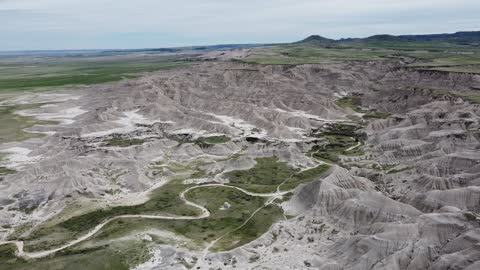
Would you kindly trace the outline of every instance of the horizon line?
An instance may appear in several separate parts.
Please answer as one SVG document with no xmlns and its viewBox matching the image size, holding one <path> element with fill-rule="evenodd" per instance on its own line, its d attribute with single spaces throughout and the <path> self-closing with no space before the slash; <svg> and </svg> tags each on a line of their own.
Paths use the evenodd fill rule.
<svg viewBox="0 0 480 270">
<path fill-rule="evenodd" d="M 172 46 L 159 47 L 117 48 L 99 48 L 83 49 L 79 48 L 75 49 L 40 49 L 18 50 L 0 50 L 0 53 L 9 53 L 32 52 L 72 52 L 76 51 L 83 52 L 92 51 L 103 52 L 126 51 L 136 51 L 134 50 L 142 51 L 146 50 L 177 49 L 184 49 L 200 47 L 227 46 L 257 46 L 290 44 L 295 42 L 302 41 L 303 39 L 295 41 L 288 42 L 270 43 L 222 43 L 212 44 L 194 45 Z M 376 36 L 387 35 L 395 37 L 408 36 L 438 35 L 451 35 L 459 33 L 473 33 L 480 32 L 480 30 L 465 31 L 459 30 L 454 32 L 433 33 L 413 34 L 401 34 L 397 35 L 382 33 L 384 34 L 377 34 L 361 37 L 354 37 L 330 38 L 322 35 L 316 34 L 311 34 L 304 38 L 307 38 L 313 36 L 318 36 L 337 41 L 352 39 L 363 39 L 372 37 Z"/>
</svg>

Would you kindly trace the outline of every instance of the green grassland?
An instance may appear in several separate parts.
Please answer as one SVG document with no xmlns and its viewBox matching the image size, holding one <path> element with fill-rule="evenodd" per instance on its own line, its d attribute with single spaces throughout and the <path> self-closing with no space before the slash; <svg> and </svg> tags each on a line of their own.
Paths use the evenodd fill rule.
<svg viewBox="0 0 480 270">
<path fill-rule="evenodd" d="M 252 241 L 267 232 L 271 225 L 283 218 L 283 212 L 281 208 L 275 205 L 268 205 L 255 214 L 248 222 L 237 230 L 225 236 L 217 242 L 215 246 L 213 247 L 213 251 L 217 251 L 230 250 L 237 247 L 244 245 Z"/>
<path fill-rule="evenodd" d="M 138 73 L 150 72 L 184 66 L 192 64 L 192 62 L 176 58 L 161 56 L 142 57 L 138 56 L 126 57 L 100 57 L 41 57 L 40 59 L 34 58 L 0 58 L 0 92 L 24 90 L 49 89 L 53 87 L 58 87 L 76 85 L 89 85 L 116 81 L 137 76 Z"/>
<path fill-rule="evenodd" d="M 263 158 L 256 158 L 256 166 L 248 170 L 237 170 L 226 173 L 225 175 L 230 181 L 229 185 L 237 186 L 253 192 L 264 193 L 275 192 L 278 186 L 299 170 L 291 167 L 285 162 L 280 162 L 277 157 L 265 157 Z"/>
<path fill-rule="evenodd" d="M 238 61 L 257 64 L 286 65 L 315 64 L 348 61 L 378 61 L 405 56 L 417 59 L 417 61 L 407 66 L 415 69 L 459 72 L 480 73 L 480 49 L 477 47 L 440 43 L 442 44 L 415 42 L 371 42 L 367 43 L 353 43 L 324 46 L 325 45 L 303 44 L 301 43 L 254 48 L 249 56 Z"/>
<path fill-rule="evenodd" d="M 318 46 L 306 45 L 289 45 L 265 47 L 254 49 L 252 54 L 246 58 L 241 60 L 243 62 L 260 64 L 281 65 L 289 65 L 310 64 L 327 63 L 341 61 L 348 61 L 355 60 L 359 61 L 382 60 L 386 53 L 370 51 L 364 51 L 345 49 L 331 49 Z"/>
<path fill-rule="evenodd" d="M 412 52 L 420 51 L 437 52 L 453 51 L 466 52 L 479 52 L 480 48 L 475 43 L 463 44 L 441 41 L 410 41 L 394 39 L 392 40 L 387 40 L 380 38 L 375 38 L 368 40 L 350 41 L 338 42 L 337 44 L 331 45 L 328 47 L 347 49 L 361 49 L 384 50 L 390 50 Z"/>
<path fill-rule="evenodd" d="M 244 223 L 259 208 L 263 207 L 266 200 L 265 198 L 249 196 L 237 190 L 225 187 L 205 187 L 193 190 L 185 196 L 190 200 L 204 206 L 211 212 L 211 216 L 205 219 L 193 220 L 148 220 L 136 218 L 129 218 L 116 221 L 109 224 L 100 232 L 93 237 L 89 242 L 94 243 L 104 239 L 118 238 L 135 232 L 148 230 L 153 228 L 170 231 L 186 237 L 190 239 L 198 246 L 202 246 L 231 232 L 232 236 L 226 240 L 222 242 L 221 246 L 213 248 L 220 250 L 228 250 L 239 245 L 236 239 L 241 239 L 242 243 L 246 243 L 253 240 L 268 230 L 268 228 L 282 216 L 282 211 L 277 207 L 270 207 L 258 216 L 254 222 L 261 224 L 258 228 L 255 227 L 251 230 L 243 230 L 233 231 Z M 227 209 L 221 210 L 221 208 L 226 201 L 232 206 Z"/>
<path fill-rule="evenodd" d="M 280 184 L 281 186 L 281 190 L 291 190 L 295 188 L 300 184 L 310 182 L 320 177 L 330 167 L 327 165 L 321 165 L 317 167 L 303 171 L 289 166 L 286 162 L 280 162 L 277 157 L 265 157 L 263 158 L 256 158 L 256 165 L 252 168 L 248 170 L 238 170 L 229 172 L 225 174 L 230 181 L 229 185 L 240 187 L 251 192 L 264 193 L 275 192 Z"/>
<path fill-rule="evenodd" d="M 298 172 L 293 175 L 281 186 L 281 190 L 285 191 L 292 190 L 301 184 L 308 183 L 315 180 L 319 178 L 327 172 L 330 167 L 330 166 L 326 164 L 323 164 L 316 167 L 302 171 Z"/>
</svg>

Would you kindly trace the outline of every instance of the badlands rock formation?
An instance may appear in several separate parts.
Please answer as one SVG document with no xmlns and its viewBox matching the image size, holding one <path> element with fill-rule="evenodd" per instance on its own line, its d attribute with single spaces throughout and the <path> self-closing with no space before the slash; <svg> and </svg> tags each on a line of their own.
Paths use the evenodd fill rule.
<svg viewBox="0 0 480 270">
<path fill-rule="evenodd" d="M 316 139 L 311 133 L 331 122 L 351 122 L 351 116 L 360 114 L 335 103 L 340 97 L 358 96 L 365 110 L 392 113 L 388 118 L 371 120 L 362 129 L 366 134 L 363 156 L 345 156 L 331 168 L 328 175 L 296 188 L 292 198 L 281 205 L 287 214 L 294 217 L 275 223 L 265 235 L 245 245 L 227 252 L 195 251 L 166 245 L 155 248 L 151 261 L 141 265 L 137 269 L 181 269 L 185 266 L 177 259 L 190 260 L 201 269 L 429 269 L 480 269 L 480 124 L 480 106 L 464 99 L 461 94 L 480 84 L 480 75 L 416 71 L 407 69 L 401 62 L 392 60 L 387 62 L 351 62 L 314 65 L 286 66 L 267 66 L 222 62 L 200 63 L 191 67 L 159 72 L 119 83 L 63 92 L 56 96 L 37 95 L 29 97 L 30 103 L 40 103 L 47 97 L 49 104 L 19 113 L 61 122 L 55 126 L 34 126 L 28 131 L 45 133 L 48 137 L 1 145 L 1 152 L 11 153 L 5 164 L 19 171 L 15 174 L 4 176 L 0 185 L 0 223 L 6 227 L 15 227 L 27 222 L 38 224 L 57 213 L 69 202 L 82 198 L 96 198 L 109 203 L 135 201 L 133 196 L 162 183 L 152 176 L 151 161 L 168 159 L 183 162 L 204 156 L 219 161 L 204 167 L 207 172 L 249 169 L 255 165 L 253 158 L 273 155 L 299 168 L 311 167 L 318 163 L 306 154 Z M 191 143 L 177 144 L 179 140 L 191 141 L 200 137 L 221 134 L 231 137 L 232 141 L 205 149 Z M 143 139 L 147 142 L 137 147 L 119 148 L 107 146 L 104 142 L 117 134 Z M 222 161 L 221 158 L 242 152 L 242 159 Z M 248 137 L 266 141 L 258 144 L 249 142 Z M 221 175 L 216 175 L 215 182 L 226 181 Z M 5 230 L 3 237 L 7 238 L 12 231 Z"/>
</svg>

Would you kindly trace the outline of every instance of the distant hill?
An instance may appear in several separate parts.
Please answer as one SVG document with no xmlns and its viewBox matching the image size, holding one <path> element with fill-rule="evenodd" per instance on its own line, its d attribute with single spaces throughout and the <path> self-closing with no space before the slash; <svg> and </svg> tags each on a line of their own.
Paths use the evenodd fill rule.
<svg viewBox="0 0 480 270">
<path fill-rule="evenodd" d="M 341 45 L 346 45 L 354 43 L 357 44 L 368 44 L 380 42 L 439 42 L 463 45 L 471 45 L 480 46 L 480 31 L 471 31 L 469 32 L 458 32 L 451 34 L 439 34 L 417 35 L 399 35 L 399 36 L 384 34 L 371 36 L 366 38 L 349 38 L 337 40 L 330 39 L 317 35 L 313 35 L 301 41 L 294 43 L 297 44 L 328 45 L 336 44 Z"/>
<path fill-rule="evenodd" d="M 456 43 L 471 42 L 480 42 L 480 31 L 473 31 L 469 32 L 457 32 L 453 34 L 442 34 L 420 35 L 405 35 L 399 36 L 400 39 L 410 41 L 440 41 Z"/>
<path fill-rule="evenodd" d="M 330 44 L 335 42 L 335 40 L 326 38 L 318 35 L 312 35 L 303 40 L 296 43 L 300 43 L 317 44 Z"/>
</svg>

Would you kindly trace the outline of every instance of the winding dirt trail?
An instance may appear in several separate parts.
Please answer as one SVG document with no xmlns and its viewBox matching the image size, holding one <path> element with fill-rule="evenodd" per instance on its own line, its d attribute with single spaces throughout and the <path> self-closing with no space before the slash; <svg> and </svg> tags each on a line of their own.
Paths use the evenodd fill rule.
<svg viewBox="0 0 480 270">
<path fill-rule="evenodd" d="M 351 148 L 346 149 L 346 152 L 349 152 L 361 146 L 362 144 L 363 143 L 359 142 L 354 146 L 350 147 Z"/>
<path fill-rule="evenodd" d="M 111 218 L 99 224 L 89 232 L 81 237 L 61 247 L 49 250 L 34 252 L 24 252 L 24 241 L 8 241 L 0 242 L 0 245 L 9 244 L 14 244 L 17 250 L 15 254 L 19 257 L 22 257 L 26 259 L 33 259 L 45 257 L 73 246 L 90 238 L 111 222 L 123 218 L 141 218 L 148 219 L 171 220 L 195 220 L 207 218 L 211 215 L 207 208 L 188 200 L 184 197 L 187 193 L 195 189 L 207 187 L 220 187 L 236 189 L 250 196 L 272 198 L 268 201 L 272 201 L 276 198 L 279 198 L 288 193 L 288 191 L 283 192 L 265 193 L 266 194 L 250 192 L 238 187 L 221 184 L 205 184 L 207 185 L 202 185 L 191 187 L 185 190 L 179 195 L 181 200 L 186 204 L 197 208 L 201 210 L 202 214 L 198 216 L 175 216 L 153 215 L 122 215 Z M 244 223 L 246 224 L 260 209 L 256 209 L 255 213 Z"/>
</svg>

